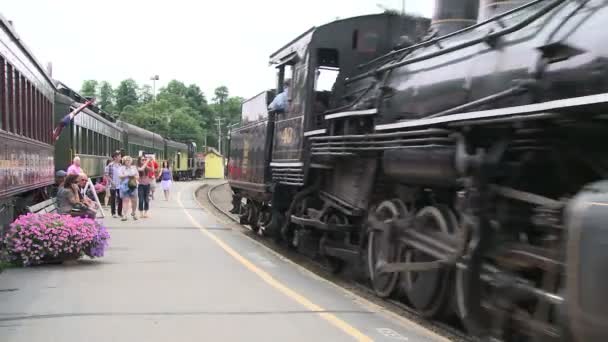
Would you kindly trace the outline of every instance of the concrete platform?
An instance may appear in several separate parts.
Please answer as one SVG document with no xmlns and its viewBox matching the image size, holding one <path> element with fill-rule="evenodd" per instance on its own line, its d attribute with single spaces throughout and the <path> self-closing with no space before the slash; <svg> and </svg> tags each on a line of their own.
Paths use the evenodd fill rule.
<svg viewBox="0 0 608 342">
<path fill-rule="evenodd" d="M 369 341 L 448 341 L 443 337 L 392 314 L 313 275 L 246 237 L 200 207 L 194 198 L 193 192 L 201 182 L 187 182 L 174 184 L 173 199 L 168 202 L 157 200 L 152 202 L 151 218 L 125 222 L 110 218 L 105 220 L 112 234 L 111 246 L 103 259 L 83 260 L 71 265 L 59 265 L 7 270 L 0 274 L 0 341 L 46 342 L 115 341 Z"/>
</svg>

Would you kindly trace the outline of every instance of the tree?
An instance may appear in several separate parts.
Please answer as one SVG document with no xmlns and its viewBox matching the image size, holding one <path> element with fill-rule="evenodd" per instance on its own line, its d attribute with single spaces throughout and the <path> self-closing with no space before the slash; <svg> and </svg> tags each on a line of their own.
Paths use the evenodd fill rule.
<svg viewBox="0 0 608 342">
<path fill-rule="evenodd" d="M 149 85 L 143 85 L 140 91 L 139 98 L 141 104 L 146 104 L 152 102 L 154 99 L 154 95 L 152 92 L 152 87 Z"/>
<path fill-rule="evenodd" d="M 108 112 L 112 112 L 114 109 L 114 92 L 110 83 L 106 81 L 101 81 L 99 88 L 99 99 L 98 104 L 104 111 Z"/>
<path fill-rule="evenodd" d="M 139 104 L 138 97 L 138 86 L 136 82 L 132 79 L 126 79 L 121 82 L 116 90 L 116 109 L 119 113 L 128 105 L 136 106 Z"/>
<path fill-rule="evenodd" d="M 187 88 L 185 92 L 185 97 L 191 107 L 197 109 L 201 110 L 207 106 L 207 101 L 204 95 L 199 86 L 195 84 L 190 84 Z"/>
<path fill-rule="evenodd" d="M 95 80 L 85 80 L 82 85 L 80 92 L 82 96 L 89 97 L 96 97 L 97 95 L 98 82 Z"/>
<path fill-rule="evenodd" d="M 221 105 L 225 103 L 228 98 L 229 94 L 228 88 L 225 86 L 221 86 L 216 88 L 214 92 L 215 96 L 213 100 L 214 100 L 214 102 Z"/>
</svg>

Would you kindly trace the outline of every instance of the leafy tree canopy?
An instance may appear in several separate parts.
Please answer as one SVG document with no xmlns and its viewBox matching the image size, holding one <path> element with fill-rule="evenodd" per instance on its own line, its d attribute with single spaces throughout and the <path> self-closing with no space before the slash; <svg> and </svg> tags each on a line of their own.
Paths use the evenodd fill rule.
<svg viewBox="0 0 608 342">
<path fill-rule="evenodd" d="M 139 85 L 134 79 L 127 79 L 120 82 L 114 90 L 110 83 L 105 81 L 89 80 L 82 83 L 81 94 L 85 96 L 97 96 L 98 105 L 104 110 L 113 114 L 119 119 L 159 134 L 172 140 L 183 142 L 195 141 L 200 149 L 204 148 L 206 142 L 208 146 L 217 148 L 219 132 L 216 119 L 221 119 L 222 146 L 226 146 L 227 125 L 239 122 L 240 118 L 242 97 L 230 96 L 229 89 L 225 86 L 220 86 L 215 89 L 212 99 L 212 104 L 208 102 L 206 96 L 198 85 L 194 84 L 187 85 L 179 80 L 172 80 L 163 87 L 157 90 L 156 101 L 150 84 Z"/>
</svg>

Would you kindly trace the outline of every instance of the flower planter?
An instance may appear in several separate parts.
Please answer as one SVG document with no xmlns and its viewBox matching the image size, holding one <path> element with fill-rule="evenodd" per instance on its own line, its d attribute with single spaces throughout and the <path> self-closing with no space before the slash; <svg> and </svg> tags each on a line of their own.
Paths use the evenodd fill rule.
<svg viewBox="0 0 608 342">
<path fill-rule="evenodd" d="M 58 264 L 72 260 L 76 260 L 85 255 L 92 258 L 103 256 L 110 236 L 105 227 L 91 219 L 74 217 L 63 215 L 45 213 L 47 214 L 29 214 L 21 216 L 11 224 L 2 241 L 12 262 L 26 266 L 44 264 Z"/>
</svg>

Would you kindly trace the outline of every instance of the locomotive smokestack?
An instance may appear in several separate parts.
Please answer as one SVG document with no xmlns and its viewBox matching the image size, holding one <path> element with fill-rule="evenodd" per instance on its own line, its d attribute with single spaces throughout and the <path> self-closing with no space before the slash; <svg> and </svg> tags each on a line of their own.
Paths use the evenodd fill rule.
<svg viewBox="0 0 608 342">
<path fill-rule="evenodd" d="M 496 15 L 500 14 L 529 2 L 533 0 L 511 0 L 507 1 L 503 0 L 480 0 L 479 12 L 478 21 L 486 20 Z"/>
<path fill-rule="evenodd" d="M 479 0 L 436 0 L 435 5 L 435 10 L 431 24 L 431 28 L 437 31 L 439 35 L 443 35 L 451 33 L 475 24 L 478 14 L 479 4 Z"/>
</svg>

